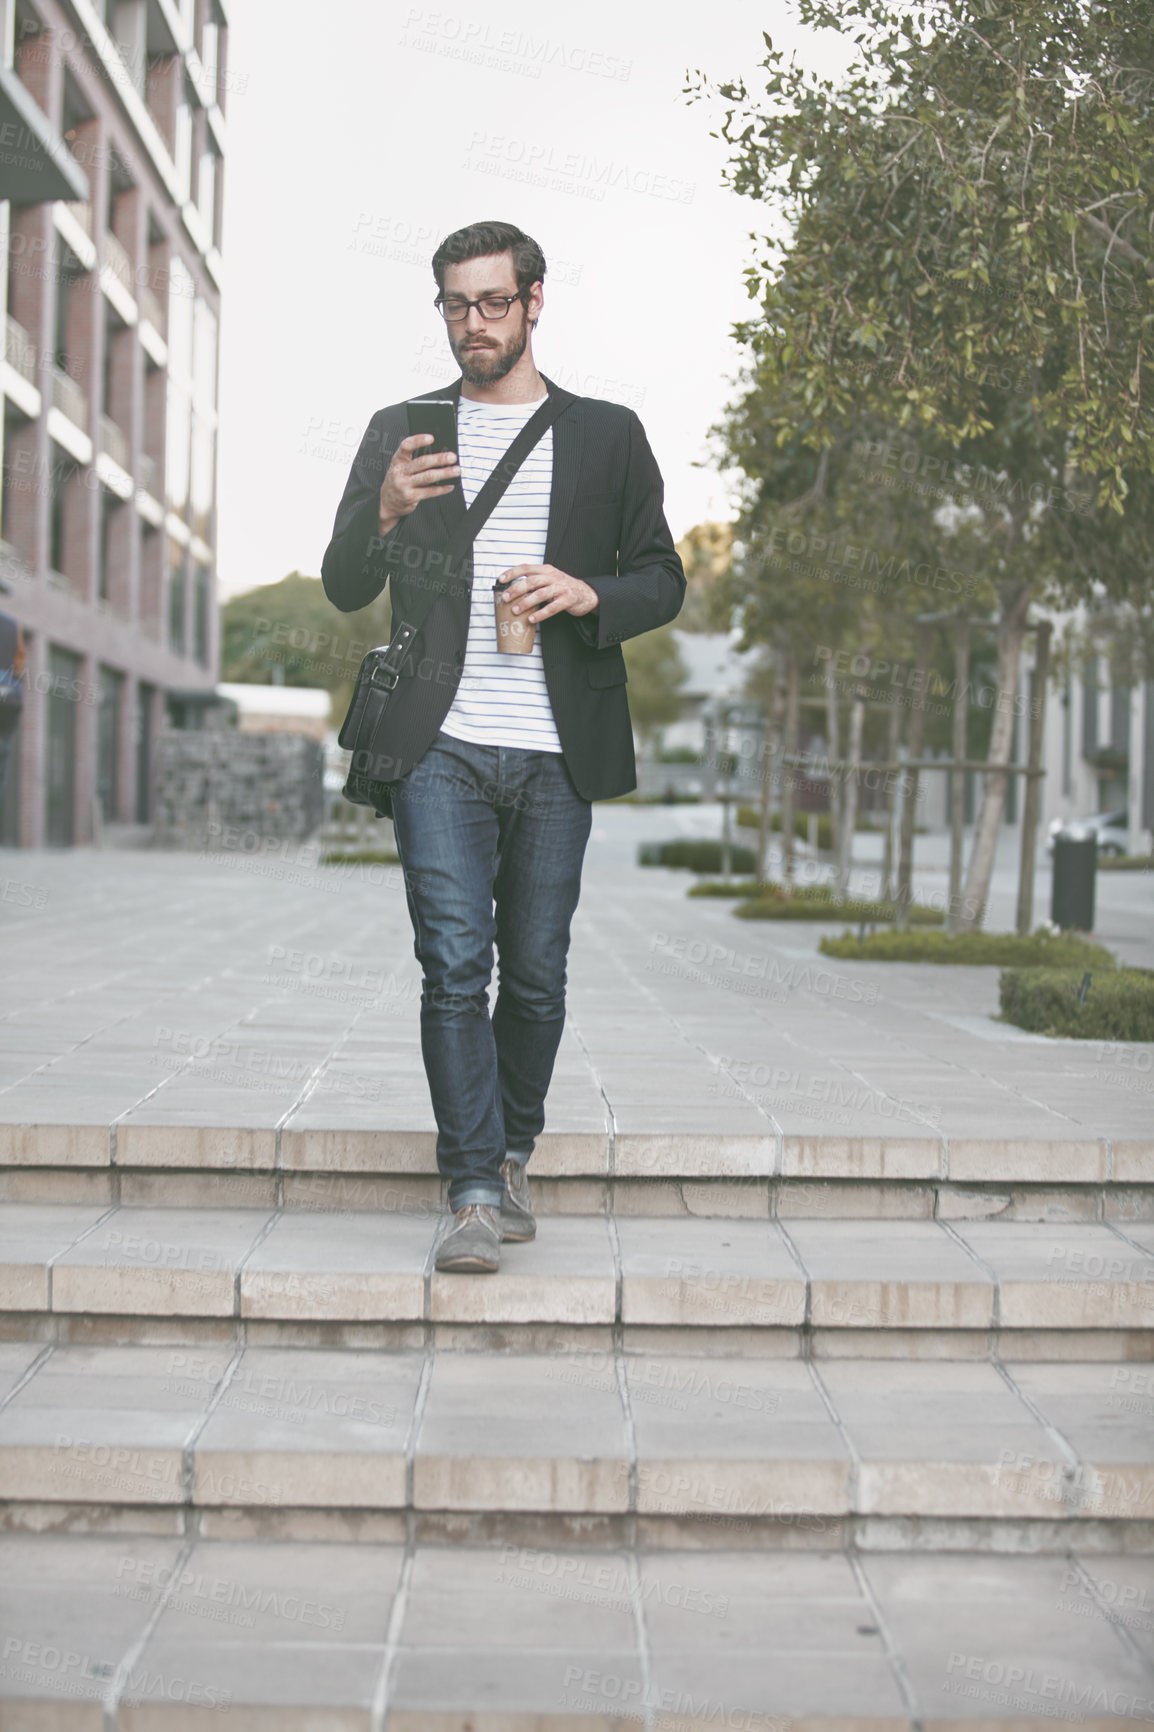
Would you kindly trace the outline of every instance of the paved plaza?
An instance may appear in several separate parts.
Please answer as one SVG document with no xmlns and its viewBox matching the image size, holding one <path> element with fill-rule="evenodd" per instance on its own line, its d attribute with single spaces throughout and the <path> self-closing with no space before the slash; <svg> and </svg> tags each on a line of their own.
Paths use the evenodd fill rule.
<svg viewBox="0 0 1154 1732">
<path fill-rule="evenodd" d="M 315 847 L 197 855 L 114 849 L 0 854 L 0 929 L 6 981 L 0 1040 L 0 1725 L 18 1732 L 194 1732 L 208 1713 L 249 1732 L 701 1732 L 718 1724 L 773 1732 L 1037 1732 L 1059 1719 L 1096 1729 L 1154 1725 L 1154 1046 L 1035 1037 L 997 1021 L 997 968 L 839 963 L 817 952 L 826 925 L 737 921 L 727 900 L 687 898 L 691 874 L 636 866 L 639 843 L 719 833 L 719 808 L 597 806 L 570 958 L 566 1028 L 531 1176 L 540 1229 L 533 1243 L 505 1246 L 496 1276 L 435 1271 L 443 1204 L 419 1036 L 419 974 L 398 866 L 318 867 Z M 1100 873 L 1096 935 L 1130 963 L 1154 964 L 1154 878 Z M 915 894 L 930 903 L 945 890 L 946 838 L 919 837 Z M 992 889 L 990 928 L 1012 925 L 1017 874 L 1007 842 Z M 876 894 L 878 839 L 859 837 L 854 889 Z M 1035 919 L 1048 913 L 1048 863 L 1041 862 Z"/>
<path fill-rule="evenodd" d="M 598 805 L 570 952 L 567 1025 L 547 1106 L 547 1137 L 567 1133 L 616 1138 L 695 1133 L 770 1140 L 779 1154 L 787 1137 L 919 1138 L 939 1146 L 944 1163 L 972 1140 L 1061 1144 L 1109 1176 L 1111 1146 L 1148 1138 L 1154 1113 L 1151 1049 L 1035 1037 L 997 1021 L 997 968 L 828 962 L 816 949 L 825 925 L 737 921 L 728 901 L 687 898 L 690 873 L 635 866 L 638 842 L 717 830 L 717 813 L 699 809 Z M 315 867 L 315 853 L 287 843 L 265 853 L 201 856 L 145 851 L 6 852 L 0 859 L 7 996 L 0 1075 L 0 1123 L 102 1126 L 228 1126 L 432 1132 L 434 1125 L 418 1045 L 419 978 L 399 867 Z M 1128 961 L 1154 965 L 1154 874 L 1098 874 L 1098 936 Z M 944 839 L 927 838 L 915 893 L 927 900 L 944 885 L 938 866 Z M 1015 877 L 1011 860 L 999 868 L 989 927 L 1009 927 Z M 1040 869 L 1038 903 L 1042 907 L 1049 869 Z"/>
</svg>

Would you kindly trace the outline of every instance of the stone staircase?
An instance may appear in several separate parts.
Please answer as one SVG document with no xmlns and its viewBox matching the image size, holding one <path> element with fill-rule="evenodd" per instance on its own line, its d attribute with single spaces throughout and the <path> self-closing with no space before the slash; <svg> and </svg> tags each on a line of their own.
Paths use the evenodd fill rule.
<svg viewBox="0 0 1154 1732">
<path fill-rule="evenodd" d="M 536 1243 L 507 1246 L 496 1277 L 439 1275 L 431 1268 L 442 1195 L 429 1133 L 306 1125 L 150 1123 L 0 1125 L 0 1731 L 186 1732 L 225 1710 L 236 1728 L 424 1732 L 608 1728 L 882 1729 L 1154 1725 L 1154 1166 L 1142 1142 L 729 1135 L 546 1133 L 530 1167 L 540 1224 Z"/>
</svg>

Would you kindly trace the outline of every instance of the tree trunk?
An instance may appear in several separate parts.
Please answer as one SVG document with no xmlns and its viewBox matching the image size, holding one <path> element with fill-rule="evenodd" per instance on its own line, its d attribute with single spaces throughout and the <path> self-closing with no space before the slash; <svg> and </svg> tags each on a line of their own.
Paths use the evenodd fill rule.
<svg viewBox="0 0 1154 1732">
<path fill-rule="evenodd" d="M 862 757 L 862 745 L 866 699 L 866 688 L 859 683 L 854 689 L 849 722 L 848 762 L 850 766 L 843 782 L 843 795 L 841 803 L 841 825 L 837 863 L 837 897 L 842 898 L 848 895 L 859 793 Z"/>
<path fill-rule="evenodd" d="M 895 896 L 895 930 L 904 931 L 909 927 L 912 896 L 913 851 L 921 772 L 915 767 L 906 770 L 903 780 L 903 793 L 899 855 Z M 932 647 L 932 626 L 924 620 L 918 620 L 916 628 L 916 695 L 910 718 L 908 739 L 909 759 L 916 766 L 921 757 L 926 713 L 926 694 Z"/>
<path fill-rule="evenodd" d="M 831 849 L 835 862 L 839 862 L 841 855 L 842 817 L 844 802 L 844 778 L 842 772 L 831 767 L 841 759 L 836 681 L 831 663 L 827 663 L 825 674 L 827 753 L 829 765 L 829 797 L 831 832 Z"/>
<path fill-rule="evenodd" d="M 1004 601 L 998 629 L 998 666 L 997 693 L 983 797 L 978 817 L 960 915 L 960 931 L 978 930 L 983 924 L 994 863 L 998 833 L 1003 813 L 1008 779 L 1005 768 L 1010 762 L 1014 730 L 1014 709 L 1030 594 L 1029 587 L 1022 587 L 1009 602 Z"/>
<path fill-rule="evenodd" d="M 891 770 L 887 774 L 885 809 L 886 819 L 882 876 L 883 880 L 880 890 L 880 899 L 886 902 L 891 901 L 895 894 L 894 879 L 894 836 L 898 774 Z M 897 762 L 900 744 L 902 712 L 900 707 L 895 701 L 891 706 L 888 722 L 887 747 L 887 759 L 892 764 Z"/>
<path fill-rule="evenodd" d="M 786 693 L 778 656 L 775 660 L 772 691 L 766 714 L 761 772 L 761 798 L 756 865 L 756 876 L 759 884 L 767 880 L 767 865 L 771 833 L 774 783 L 780 784 L 782 737 Z"/>
<path fill-rule="evenodd" d="M 782 846 L 783 880 L 787 890 L 792 883 L 794 866 L 794 830 L 795 788 L 799 767 L 792 761 L 797 755 L 799 738 L 800 696 L 800 668 L 796 650 L 792 645 L 788 653 L 785 722 L 785 748 L 783 756 L 782 806 Z"/>
</svg>

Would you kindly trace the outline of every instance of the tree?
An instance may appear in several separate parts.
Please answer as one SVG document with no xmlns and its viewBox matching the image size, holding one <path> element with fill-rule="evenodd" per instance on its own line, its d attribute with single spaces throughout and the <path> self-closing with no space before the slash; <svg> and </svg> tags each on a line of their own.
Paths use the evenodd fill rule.
<svg viewBox="0 0 1154 1732">
<path fill-rule="evenodd" d="M 626 640 L 622 645 L 628 674 L 628 697 L 631 720 L 643 744 L 647 744 L 656 728 L 679 717 L 681 710 L 680 686 L 684 683 L 689 671 L 682 658 L 673 635 L 676 622 L 670 623 Z"/>
<path fill-rule="evenodd" d="M 676 622 L 678 630 L 697 632 L 727 631 L 731 625 L 730 612 L 723 599 L 720 581 L 729 571 L 732 559 L 734 527 L 732 523 L 705 522 L 692 527 L 675 546 L 682 560 L 687 580 L 686 596 Z"/>
<path fill-rule="evenodd" d="M 361 660 L 368 649 L 389 641 L 391 609 L 387 592 L 359 612 L 340 616 L 324 593 L 320 578 L 295 572 L 276 583 L 250 590 L 226 600 L 221 610 L 221 679 L 241 683 L 270 684 L 279 668 L 283 684 L 325 688 L 333 695 L 333 715 L 342 718 L 347 708 Z"/>
<path fill-rule="evenodd" d="M 785 239 L 763 238 L 745 278 L 761 315 L 734 330 L 753 350 L 764 409 L 763 442 L 824 453 L 844 441 L 847 427 L 873 419 L 874 487 L 936 497 L 935 528 L 944 563 L 983 574 L 973 600 L 997 609 L 999 703 L 992 722 L 989 766 L 964 897 L 976 925 L 984 911 L 1005 795 L 1022 646 L 1031 601 L 1068 605 L 1106 595 L 1149 611 L 1154 550 L 1154 423 L 1142 400 L 1142 373 L 1154 320 L 1154 127 L 1151 122 L 1154 21 L 1147 0 L 1018 0 L 932 0 L 896 19 L 886 0 L 798 0 L 803 23 L 853 32 L 860 58 L 838 87 L 787 64 L 766 35 L 766 99 L 752 100 L 741 81 L 712 89 L 699 73 L 690 98 L 714 93 L 727 105 L 720 135 L 733 147 L 726 178 L 736 191 L 777 207 Z"/>
</svg>

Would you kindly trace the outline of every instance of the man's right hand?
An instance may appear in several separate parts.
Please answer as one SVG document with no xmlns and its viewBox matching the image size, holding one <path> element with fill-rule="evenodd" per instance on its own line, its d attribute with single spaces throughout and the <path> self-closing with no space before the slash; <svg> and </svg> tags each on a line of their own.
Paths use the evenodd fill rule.
<svg viewBox="0 0 1154 1732">
<path fill-rule="evenodd" d="M 390 534 L 402 517 L 409 515 L 422 500 L 451 492 L 461 472 L 455 452 L 421 454 L 421 447 L 434 442 L 434 434 L 423 433 L 409 436 L 402 440 L 393 456 L 380 491 L 379 514 L 381 536 Z"/>
</svg>

